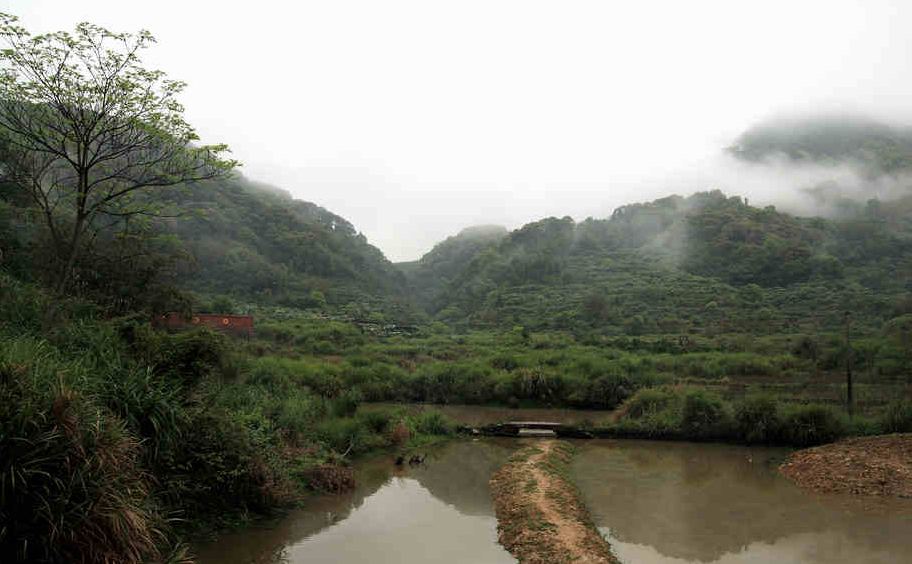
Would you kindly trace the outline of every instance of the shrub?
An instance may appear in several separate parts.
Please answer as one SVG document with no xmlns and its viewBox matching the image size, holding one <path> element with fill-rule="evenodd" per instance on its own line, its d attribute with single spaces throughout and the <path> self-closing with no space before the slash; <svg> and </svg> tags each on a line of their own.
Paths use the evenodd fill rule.
<svg viewBox="0 0 912 564">
<path fill-rule="evenodd" d="M 628 398 L 638 386 L 633 380 L 625 376 L 602 376 L 592 381 L 586 382 L 579 387 L 568 399 L 571 404 L 577 406 L 604 409 L 613 409 Z"/>
<path fill-rule="evenodd" d="M 337 417 L 324 420 L 319 423 L 316 428 L 316 438 L 338 453 L 348 453 L 357 454 L 365 451 L 370 447 L 369 434 L 366 427 L 361 421 L 348 417 L 341 418 Z"/>
<path fill-rule="evenodd" d="M 898 400 L 890 403 L 878 421 L 881 432 L 886 433 L 912 432 L 912 401 L 907 400 Z"/>
<path fill-rule="evenodd" d="M 809 405 L 790 409 L 783 418 L 783 437 L 785 441 L 794 446 L 804 447 L 818 445 L 832 442 L 846 435 L 848 428 L 848 423 L 844 415 L 832 407 L 820 405 Z"/>
<path fill-rule="evenodd" d="M 362 393 L 357 390 L 347 390 L 332 400 L 332 410 L 335 415 L 339 417 L 351 417 L 357 410 L 363 399 Z"/>
<path fill-rule="evenodd" d="M 394 446 L 403 445 L 408 442 L 411 434 L 408 426 L 404 421 L 400 420 L 392 429 L 390 433 L 390 439 Z"/>
<path fill-rule="evenodd" d="M 655 413 L 663 410 L 672 404 L 675 399 L 675 394 L 671 391 L 660 389 L 643 389 L 636 393 L 626 404 L 626 414 L 628 418 L 637 419 L 651 413 Z"/>
<path fill-rule="evenodd" d="M 204 328 L 191 331 L 169 336 L 162 344 L 155 360 L 154 367 L 156 373 L 166 377 L 174 379 L 187 385 L 194 385 L 222 365 L 226 347 L 226 337 Z"/>
<path fill-rule="evenodd" d="M 735 406 L 735 424 L 737 435 L 740 439 L 748 443 L 772 443 L 778 440 L 781 432 L 781 425 L 775 400 L 769 396 L 759 395 L 746 398 Z"/>
<path fill-rule="evenodd" d="M 423 434 L 449 436 L 455 434 L 456 428 L 456 423 L 452 420 L 436 410 L 425 410 L 412 417 L 413 428 L 417 432 Z"/>
<path fill-rule="evenodd" d="M 387 410 L 371 410 L 358 413 L 358 417 L 373 433 L 382 434 L 387 431 L 394 416 L 393 413 Z"/>
<path fill-rule="evenodd" d="M 702 390 L 689 390 L 684 397 L 681 424 L 682 430 L 687 437 L 700 438 L 722 438 L 730 434 L 728 423 L 728 415 L 725 409 L 722 399 L 715 395 Z"/>
<path fill-rule="evenodd" d="M 201 513 L 219 513 L 225 511 L 235 511 L 239 508 L 267 513 L 291 500 L 287 482 L 268 461 L 272 446 L 260 434 L 248 428 L 239 417 L 211 410 L 196 414 L 182 440 L 180 451 L 174 453 L 172 466 L 159 472 L 164 492 L 182 507 L 191 507 Z"/>
</svg>

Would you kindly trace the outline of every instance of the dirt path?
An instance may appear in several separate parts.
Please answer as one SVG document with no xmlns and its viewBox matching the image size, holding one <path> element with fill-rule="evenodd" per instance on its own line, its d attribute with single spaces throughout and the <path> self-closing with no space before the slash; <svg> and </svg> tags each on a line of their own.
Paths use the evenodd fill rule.
<svg viewBox="0 0 912 564">
<path fill-rule="evenodd" d="M 566 478 L 566 469 L 570 456 L 570 446 L 564 442 L 553 440 L 543 440 L 517 453 L 491 478 L 490 484 L 498 520 L 498 541 L 523 564 L 592 563 L 619 563 L 610 552 L 609 546 L 592 524 L 579 498 L 577 490 Z"/>
<path fill-rule="evenodd" d="M 851 439 L 795 452 L 780 467 L 780 472 L 792 479 L 801 487 L 820 493 L 840 492 L 871 496 L 912 498 L 912 434 L 896 434 Z"/>
</svg>

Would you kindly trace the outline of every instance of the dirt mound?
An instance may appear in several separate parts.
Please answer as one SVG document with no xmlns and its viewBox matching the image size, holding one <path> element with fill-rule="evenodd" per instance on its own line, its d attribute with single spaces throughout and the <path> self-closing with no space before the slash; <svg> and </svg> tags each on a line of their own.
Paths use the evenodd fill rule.
<svg viewBox="0 0 912 564">
<path fill-rule="evenodd" d="M 779 468 L 780 472 L 793 480 L 801 487 L 819 493 L 848 493 L 871 496 L 888 496 L 912 498 L 912 434 L 895 434 L 855 438 L 795 452 Z"/>
<path fill-rule="evenodd" d="M 549 564 L 560 562 L 617 564 L 608 544 L 593 526 L 579 499 L 576 489 L 564 476 L 571 451 L 567 443 L 547 439 L 525 449 L 514 455 L 490 480 L 498 523 L 498 538 L 500 543 L 523 564 Z"/>
</svg>

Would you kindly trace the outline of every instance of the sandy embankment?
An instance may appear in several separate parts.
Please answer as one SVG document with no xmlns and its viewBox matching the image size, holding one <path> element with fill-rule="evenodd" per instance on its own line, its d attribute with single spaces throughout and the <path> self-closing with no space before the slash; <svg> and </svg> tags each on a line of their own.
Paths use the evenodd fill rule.
<svg viewBox="0 0 912 564">
<path fill-rule="evenodd" d="M 570 457 L 570 447 L 567 443 L 555 440 L 543 440 L 518 452 L 491 478 L 490 483 L 498 524 L 498 538 L 500 543 L 523 564 L 586 563 L 619 563 L 610 552 L 610 547 L 595 528 L 580 500 L 577 489 L 565 477 L 567 463 Z"/>
<path fill-rule="evenodd" d="M 780 467 L 780 472 L 793 480 L 801 487 L 819 493 L 848 493 L 871 496 L 912 498 L 912 433 L 866 437 L 860 437 L 795 452 Z"/>
</svg>

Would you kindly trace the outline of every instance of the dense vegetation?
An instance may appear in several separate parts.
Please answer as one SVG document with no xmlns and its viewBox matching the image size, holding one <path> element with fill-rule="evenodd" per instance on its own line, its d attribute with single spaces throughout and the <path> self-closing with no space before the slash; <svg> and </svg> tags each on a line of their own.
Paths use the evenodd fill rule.
<svg viewBox="0 0 912 564">
<path fill-rule="evenodd" d="M 488 242 L 457 276 L 447 277 L 446 286 L 423 304 L 437 320 L 455 328 L 487 328 L 568 329 L 578 334 L 592 332 L 601 335 L 760 333 L 818 333 L 838 330 L 845 311 L 851 312 L 852 324 L 870 333 L 907 311 L 912 269 L 912 226 L 908 221 L 910 199 L 888 205 L 872 200 L 851 219 L 798 218 L 771 208 L 756 209 L 739 198 L 712 191 L 685 198 L 674 197 L 618 208 L 610 219 L 575 222 L 569 218 L 541 220 L 509 234 L 500 243 Z M 422 265 L 428 271 L 441 260 Z M 412 269 L 412 282 L 420 282 Z M 440 245 L 435 254 L 448 250 Z"/>
<path fill-rule="evenodd" d="M 205 330 L 173 335 L 153 332 L 143 315 L 101 319 L 99 306 L 78 299 L 58 306 L 58 317 L 52 329 L 43 329 L 42 316 L 52 299 L 45 291 L 0 274 L 0 492 L 0 522 L 0 556 L 3 560 L 144 562 L 158 557 L 180 562 L 186 551 L 173 537 L 172 517 L 192 520 L 177 528 L 198 528 L 204 523 L 223 524 L 245 514 L 267 513 L 298 501 L 303 490 L 337 491 L 348 486 L 350 458 L 380 448 L 410 449 L 436 435 L 452 435 L 454 426 L 434 411 L 378 410 L 360 414 L 361 392 L 323 387 L 303 373 L 290 373 L 264 359 L 258 362 L 232 349 L 225 337 Z"/>
</svg>

